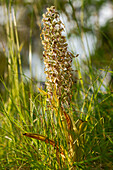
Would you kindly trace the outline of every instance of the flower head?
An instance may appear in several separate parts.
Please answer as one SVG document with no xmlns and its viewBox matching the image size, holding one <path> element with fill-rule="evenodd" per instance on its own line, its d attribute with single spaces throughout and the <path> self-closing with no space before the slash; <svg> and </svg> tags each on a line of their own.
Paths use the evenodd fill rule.
<svg viewBox="0 0 113 170">
<path fill-rule="evenodd" d="M 47 78 L 46 84 L 48 93 L 51 97 L 52 98 L 54 90 L 56 90 L 58 98 L 62 101 L 61 102 L 62 106 L 67 105 L 69 105 L 71 99 L 72 93 L 71 95 L 72 81 L 72 60 L 73 56 L 67 49 L 67 45 L 65 36 L 61 35 L 64 30 L 64 25 L 61 21 L 59 15 L 54 6 L 49 7 L 51 8 L 47 8 L 47 12 L 44 14 L 43 15 L 43 19 L 42 19 L 44 27 L 43 28 L 42 32 L 43 38 L 42 43 L 44 46 L 44 50 L 43 54 L 45 67 L 45 72 L 47 76 L 46 78 Z"/>
</svg>

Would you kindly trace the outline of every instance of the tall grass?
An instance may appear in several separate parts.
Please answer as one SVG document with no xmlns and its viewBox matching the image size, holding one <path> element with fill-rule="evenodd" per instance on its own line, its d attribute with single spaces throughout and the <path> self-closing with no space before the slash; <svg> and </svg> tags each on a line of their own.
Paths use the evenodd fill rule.
<svg viewBox="0 0 113 170">
<path fill-rule="evenodd" d="M 58 104 L 58 100 L 55 90 L 52 101 L 54 105 L 54 113 L 48 105 L 46 100 L 47 96 L 47 92 L 39 89 L 37 93 L 33 91 L 32 80 L 29 86 L 26 85 L 23 80 L 23 76 L 24 76 L 21 63 L 21 56 L 20 54 L 22 46 L 19 41 L 14 9 L 7 14 L 9 18 L 6 28 L 8 48 L 8 54 L 6 54 L 8 61 L 8 85 L 5 84 L 3 80 L 1 80 L 5 88 L 5 97 L 0 95 L 0 169 L 106 169 L 108 168 L 113 169 L 113 136 L 112 131 L 113 119 L 113 109 L 112 107 L 113 95 L 107 86 L 105 94 L 101 91 L 101 86 L 104 85 L 104 77 L 101 77 L 102 71 L 98 74 L 94 72 L 90 61 L 88 65 L 88 73 L 90 85 L 85 84 L 85 82 L 81 72 L 82 67 L 77 60 L 76 64 L 77 69 L 78 67 L 79 77 L 83 79 L 77 81 L 73 88 L 72 95 L 72 101 L 67 111 L 68 112 L 75 129 L 74 133 L 75 139 L 74 143 L 75 145 L 74 152 L 76 159 L 70 159 L 70 152 L 67 141 L 68 132 L 69 132 L 67 123 L 65 117 L 60 115 L 60 107 Z M 25 137 L 23 134 L 27 134 L 32 137 L 33 134 L 38 134 L 37 139 Z M 31 44 L 29 44 L 30 50 L 30 54 L 32 54 L 31 49 Z M 107 68 L 105 76 L 109 71 Z M 7 9 L 11 10 L 11 6 Z M 12 14 L 14 19 L 12 22 Z M 84 129 L 85 124 L 85 131 Z"/>
</svg>

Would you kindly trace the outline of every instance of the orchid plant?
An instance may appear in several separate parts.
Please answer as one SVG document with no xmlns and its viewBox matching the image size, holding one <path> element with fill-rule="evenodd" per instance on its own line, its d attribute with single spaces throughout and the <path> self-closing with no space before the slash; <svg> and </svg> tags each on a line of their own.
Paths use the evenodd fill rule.
<svg viewBox="0 0 113 170">
<path fill-rule="evenodd" d="M 82 160 L 83 156 L 84 134 L 84 132 L 86 128 L 86 122 L 85 122 L 80 119 L 78 119 L 75 123 L 73 120 L 70 105 L 72 98 L 72 88 L 73 84 L 72 71 L 73 73 L 72 66 L 72 61 L 73 57 L 77 57 L 72 54 L 72 53 L 68 51 L 68 45 L 66 42 L 66 38 L 63 34 L 65 28 L 63 23 L 61 22 L 59 14 L 56 10 L 54 6 L 49 7 L 51 8 L 47 8 L 47 11 L 44 15 L 43 13 L 43 17 L 42 21 L 44 26 L 42 30 L 41 37 L 42 43 L 44 47 L 43 55 L 45 67 L 45 72 L 47 76 L 46 86 L 47 92 L 46 92 L 41 89 L 38 90 L 46 97 L 46 98 L 49 105 L 48 106 L 51 110 L 52 115 L 55 114 L 55 117 L 60 117 L 60 120 L 57 122 L 62 130 L 62 135 L 63 133 L 66 139 L 68 149 L 63 148 L 63 146 L 59 146 L 59 143 L 47 138 L 47 137 L 42 135 L 29 133 L 26 133 L 23 135 L 43 141 L 50 144 L 51 145 L 56 148 L 57 160 L 60 166 L 61 163 L 59 159 L 60 155 L 62 157 L 62 161 L 65 162 L 66 157 L 68 156 L 68 161 L 72 163 L 69 164 L 72 169 L 75 168 L 73 164 L 74 162 Z"/>
</svg>

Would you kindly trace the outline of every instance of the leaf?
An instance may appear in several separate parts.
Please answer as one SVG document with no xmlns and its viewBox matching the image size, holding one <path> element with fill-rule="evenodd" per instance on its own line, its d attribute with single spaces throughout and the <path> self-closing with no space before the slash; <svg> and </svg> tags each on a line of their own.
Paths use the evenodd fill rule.
<svg viewBox="0 0 113 170">
<path fill-rule="evenodd" d="M 47 93 L 43 90 L 39 88 L 38 89 L 41 94 L 48 96 L 47 95 Z"/>
<path fill-rule="evenodd" d="M 46 143 L 48 143 L 54 147 L 56 147 L 56 150 L 61 153 L 62 156 L 65 157 L 63 152 L 60 146 L 60 150 L 58 144 L 56 144 L 56 142 L 52 140 L 48 139 L 48 137 L 45 137 L 45 136 L 33 133 L 25 133 L 22 135 L 32 138 L 43 141 Z"/>
<path fill-rule="evenodd" d="M 75 124 L 76 127 L 78 131 L 80 130 L 81 131 L 84 124 L 88 122 L 86 121 L 84 121 L 80 119 L 78 119 Z"/>
<path fill-rule="evenodd" d="M 68 128 L 69 130 L 73 129 L 73 127 L 71 119 L 69 115 L 64 111 L 65 112 L 63 112 L 67 122 Z"/>
<path fill-rule="evenodd" d="M 22 42 L 19 48 L 19 51 L 20 53 L 24 45 L 24 42 Z"/>
</svg>

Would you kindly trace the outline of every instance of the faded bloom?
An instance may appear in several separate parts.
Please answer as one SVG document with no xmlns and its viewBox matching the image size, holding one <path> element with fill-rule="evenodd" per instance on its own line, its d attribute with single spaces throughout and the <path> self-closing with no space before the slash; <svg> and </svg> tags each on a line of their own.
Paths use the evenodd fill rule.
<svg viewBox="0 0 113 170">
<path fill-rule="evenodd" d="M 74 57 L 67 49 L 67 45 L 65 36 L 61 35 L 64 30 L 64 26 L 60 19 L 58 11 L 57 13 L 54 6 L 53 6 L 49 8 L 47 8 L 47 12 L 44 14 L 43 15 L 43 19 L 42 19 L 44 27 L 42 31 L 41 37 L 43 34 L 43 38 L 42 43 L 44 45 L 44 49 L 45 51 L 43 53 L 45 68 L 45 72 L 47 76 L 46 78 L 47 78 L 46 84 L 48 93 L 51 97 L 52 98 L 54 90 L 56 90 L 57 94 L 58 97 L 61 102 L 62 106 L 66 105 L 69 106 L 72 94 L 71 90 L 73 82 L 72 81 L 72 66 L 71 68 L 72 62 L 72 57 Z M 51 103 L 51 98 L 50 101 Z"/>
</svg>

